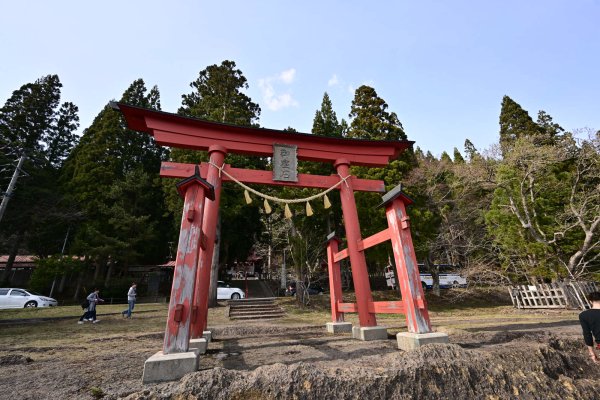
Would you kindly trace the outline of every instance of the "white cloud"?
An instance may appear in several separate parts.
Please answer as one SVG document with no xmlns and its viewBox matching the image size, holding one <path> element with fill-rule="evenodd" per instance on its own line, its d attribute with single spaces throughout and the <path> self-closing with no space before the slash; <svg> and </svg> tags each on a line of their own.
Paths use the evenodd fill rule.
<svg viewBox="0 0 600 400">
<path fill-rule="evenodd" d="M 283 93 L 277 93 L 276 87 L 282 85 L 290 85 L 295 79 L 296 70 L 293 67 L 274 76 L 260 79 L 258 84 L 261 91 L 262 92 L 263 102 L 269 110 L 276 111 L 286 108 L 299 105 L 288 90 Z"/>
<path fill-rule="evenodd" d="M 333 74 L 333 75 L 328 81 L 328 85 L 329 87 L 334 86 L 339 84 L 339 80 L 337 76 L 337 74 Z"/>
<path fill-rule="evenodd" d="M 279 78 L 282 82 L 286 84 L 290 84 L 294 81 L 295 77 L 296 70 L 293 68 L 289 69 L 280 73 Z"/>
</svg>

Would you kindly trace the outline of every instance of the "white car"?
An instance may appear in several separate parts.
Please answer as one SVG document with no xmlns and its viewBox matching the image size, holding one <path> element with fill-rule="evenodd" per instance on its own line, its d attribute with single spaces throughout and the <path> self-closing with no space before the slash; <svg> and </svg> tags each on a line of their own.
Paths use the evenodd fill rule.
<svg viewBox="0 0 600 400">
<path fill-rule="evenodd" d="M 218 281 L 217 292 L 217 300 L 239 299 L 243 299 L 245 297 L 245 293 L 240 289 L 232 287 L 222 281 Z"/>
<path fill-rule="evenodd" d="M 0 288 L 0 309 L 9 308 L 24 308 L 47 307 L 57 306 L 58 304 L 57 300 L 47 297 L 35 292 L 18 288 Z"/>
<path fill-rule="evenodd" d="M 439 273 L 439 284 L 441 289 L 450 288 L 455 288 L 459 287 L 463 288 L 467 286 L 467 279 L 458 274 L 450 273 Z M 431 274 L 421 273 L 420 275 L 421 283 L 424 289 L 429 289 L 433 287 L 433 279 Z"/>
</svg>

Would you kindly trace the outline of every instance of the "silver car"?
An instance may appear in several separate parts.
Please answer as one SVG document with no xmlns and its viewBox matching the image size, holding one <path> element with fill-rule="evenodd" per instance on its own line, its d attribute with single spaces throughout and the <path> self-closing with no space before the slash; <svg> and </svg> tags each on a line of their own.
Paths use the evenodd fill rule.
<svg viewBox="0 0 600 400">
<path fill-rule="evenodd" d="M 58 304 L 57 300 L 40 294 L 32 291 L 18 288 L 0 288 L 0 309 L 13 308 L 24 308 L 47 307 L 57 306 Z"/>
</svg>

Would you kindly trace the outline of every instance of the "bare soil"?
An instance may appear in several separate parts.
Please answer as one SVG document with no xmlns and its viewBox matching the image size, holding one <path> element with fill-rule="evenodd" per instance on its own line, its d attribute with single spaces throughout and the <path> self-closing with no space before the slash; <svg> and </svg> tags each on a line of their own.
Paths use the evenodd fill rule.
<svg viewBox="0 0 600 400">
<path fill-rule="evenodd" d="M 210 311 L 214 338 L 206 355 L 201 358 L 201 371 L 187 375 L 178 382 L 142 385 L 141 380 L 144 361 L 162 347 L 165 310 L 134 315 L 133 320 L 124 320 L 114 315 L 104 316 L 99 324 L 76 325 L 75 320 L 6 325 L 0 326 L 0 399 L 246 399 L 449 399 L 600 399 L 600 367 L 590 361 L 581 338 L 576 311 L 521 311 L 506 307 L 462 310 L 458 312 L 432 312 L 432 320 L 435 330 L 449 332 L 451 343 L 446 345 L 428 345 L 416 351 L 404 352 L 397 349 L 394 334 L 405 329 L 400 317 L 381 318 L 380 324 L 390 326 L 388 340 L 365 342 L 354 340 L 348 335 L 327 335 L 323 323 L 306 322 L 306 316 L 293 316 L 287 319 L 252 323 L 229 321 L 225 315 L 225 307 Z"/>
</svg>

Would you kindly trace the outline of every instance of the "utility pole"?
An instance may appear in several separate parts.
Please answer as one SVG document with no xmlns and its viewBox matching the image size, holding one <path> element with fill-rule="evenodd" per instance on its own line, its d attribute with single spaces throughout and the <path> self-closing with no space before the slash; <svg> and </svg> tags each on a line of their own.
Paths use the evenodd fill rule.
<svg viewBox="0 0 600 400">
<path fill-rule="evenodd" d="M 24 153 L 20 158 L 17 166 L 14 172 L 10 182 L 7 190 L 4 196 L 0 205 L 0 221 L 1 221 L 9 200 L 12 195 L 23 164 L 26 157 Z"/>
</svg>

